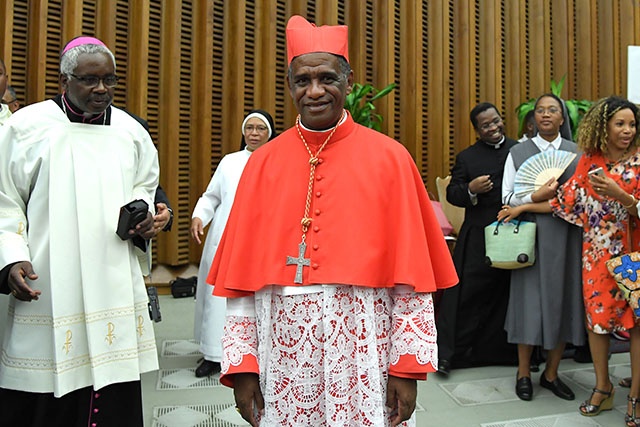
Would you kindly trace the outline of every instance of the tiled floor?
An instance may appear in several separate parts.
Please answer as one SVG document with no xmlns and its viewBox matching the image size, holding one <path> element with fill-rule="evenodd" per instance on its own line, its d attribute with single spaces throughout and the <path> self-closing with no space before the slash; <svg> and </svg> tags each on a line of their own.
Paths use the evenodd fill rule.
<svg viewBox="0 0 640 427">
<path fill-rule="evenodd" d="M 570 359 L 564 359 L 561 365 L 561 377 L 576 392 L 576 401 L 565 402 L 537 385 L 539 374 L 534 374 L 534 399 L 530 402 L 521 401 L 514 395 L 515 367 L 490 367 L 455 370 L 447 379 L 431 374 L 428 381 L 419 383 L 418 408 L 416 416 L 418 427 L 580 427 L 585 426 L 622 427 L 626 401 L 627 390 L 616 386 L 615 408 L 591 419 L 578 414 L 578 403 L 587 399 L 594 384 L 594 376 L 590 364 L 579 364 Z M 143 375 L 143 389 L 145 405 L 145 427 L 227 427 L 247 425 L 234 410 L 232 390 L 220 385 L 216 376 L 203 379 L 196 378 L 194 372 L 199 356 L 196 343 L 192 341 L 194 300 L 190 298 L 175 299 L 170 296 L 160 296 L 163 321 L 155 325 L 160 361 L 160 371 Z M 628 352 L 612 355 L 611 361 L 613 382 L 630 374 Z"/>
</svg>

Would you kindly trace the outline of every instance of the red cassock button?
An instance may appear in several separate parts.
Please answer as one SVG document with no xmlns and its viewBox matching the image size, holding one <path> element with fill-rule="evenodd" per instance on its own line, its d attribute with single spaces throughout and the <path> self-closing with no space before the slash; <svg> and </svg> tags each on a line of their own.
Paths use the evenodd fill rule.
<svg viewBox="0 0 640 427">
<path fill-rule="evenodd" d="M 315 193 L 316 197 L 321 197 L 322 193 L 319 191 Z"/>
<path fill-rule="evenodd" d="M 317 226 L 315 226 L 314 229 L 315 232 L 317 232 L 321 229 Z"/>
<path fill-rule="evenodd" d="M 317 175 L 316 178 L 319 182 L 320 181 L 323 179 L 323 176 L 319 175 Z"/>
<path fill-rule="evenodd" d="M 318 269 L 319 265 L 314 263 L 312 266 L 313 269 Z"/>
<path fill-rule="evenodd" d="M 318 209 L 315 210 L 315 215 L 320 215 L 321 211 Z"/>
<path fill-rule="evenodd" d="M 320 247 L 316 244 L 317 245 L 313 245 L 313 249 L 316 250 L 320 249 L 318 248 Z"/>
</svg>

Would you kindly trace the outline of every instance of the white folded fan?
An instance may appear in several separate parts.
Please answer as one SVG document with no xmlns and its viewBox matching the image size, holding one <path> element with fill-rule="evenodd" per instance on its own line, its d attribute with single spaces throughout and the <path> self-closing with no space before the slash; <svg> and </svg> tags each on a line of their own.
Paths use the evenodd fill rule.
<svg viewBox="0 0 640 427">
<path fill-rule="evenodd" d="M 529 157 L 520 167 L 516 172 L 514 186 L 514 194 L 520 198 L 537 190 L 552 178 L 558 179 L 575 158 L 577 153 L 561 150 L 548 150 Z"/>
</svg>

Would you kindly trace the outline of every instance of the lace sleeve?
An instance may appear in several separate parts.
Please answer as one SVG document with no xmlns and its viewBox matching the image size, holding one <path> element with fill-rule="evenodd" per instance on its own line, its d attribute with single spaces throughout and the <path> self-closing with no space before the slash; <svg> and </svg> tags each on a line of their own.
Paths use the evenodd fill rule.
<svg viewBox="0 0 640 427">
<path fill-rule="evenodd" d="M 392 314 L 393 328 L 391 342 L 390 371 L 408 374 L 432 372 L 436 370 L 437 364 L 437 338 L 432 297 L 431 293 L 415 293 L 410 286 L 396 286 L 392 295 L 393 301 L 393 310 Z"/>
<path fill-rule="evenodd" d="M 221 378 L 227 375 L 250 372 L 258 373 L 258 343 L 254 301 L 254 297 L 231 298 L 227 300 L 227 312 L 225 320 L 224 332 L 222 337 L 223 355 L 221 366 L 222 375 Z"/>
</svg>

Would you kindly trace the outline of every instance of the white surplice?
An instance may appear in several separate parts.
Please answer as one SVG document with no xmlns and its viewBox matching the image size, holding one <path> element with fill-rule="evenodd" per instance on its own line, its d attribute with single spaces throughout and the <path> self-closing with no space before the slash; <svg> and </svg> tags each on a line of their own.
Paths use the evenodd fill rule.
<svg viewBox="0 0 640 427">
<path fill-rule="evenodd" d="M 246 149 L 223 156 L 206 190 L 199 199 L 193 211 L 192 218 L 199 217 L 202 221 L 204 227 L 211 222 L 204 245 L 198 272 L 198 282 L 196 300 L 194 326 L 194 336 L 200 343 L 200 350 L 207 360 L 220 362 L 222 357 L 222 346 L 221 341 L 224 323 L 226 306 L 226 299 L 212 295 L 213 288 L 206 282 L 208 274 L 231 209 L 240 177 L 251 154 L 249 150 Z"/>
<path fill-rule="evenodd" d="M 156 150 L 147 132 L 124 111 L 112 107 L 111 126 L 70 123 L 63 111 L 51 99 L 19 110 L 0 130 L 0 266 L 28 259 L 39 279 L 29 282 L 31 287 L 42 292 L 38 301 L 23 302 L 11 297 L 0 363 L 0 387 L 31 392 L 52 392 L 58 397 L 81 387 L 93 386 L 96 390 L 113 383 L 138 380 L 141 373 L 157 369 L 158 365 L 153 328 L 147 309 L 148 298 L 140 268 L 131 241 L 123 241 L 115 234 L 120 207 L 134 199 L 143 199 L 152 207 L 159 174 Z"/>
<path fill-rule="evenodd" d="M 8 107 L 5 105 L 1 106 L 0 107 L 0 126 L 4 125 L 3 124 L 12 114 Z"/>
</svg>

